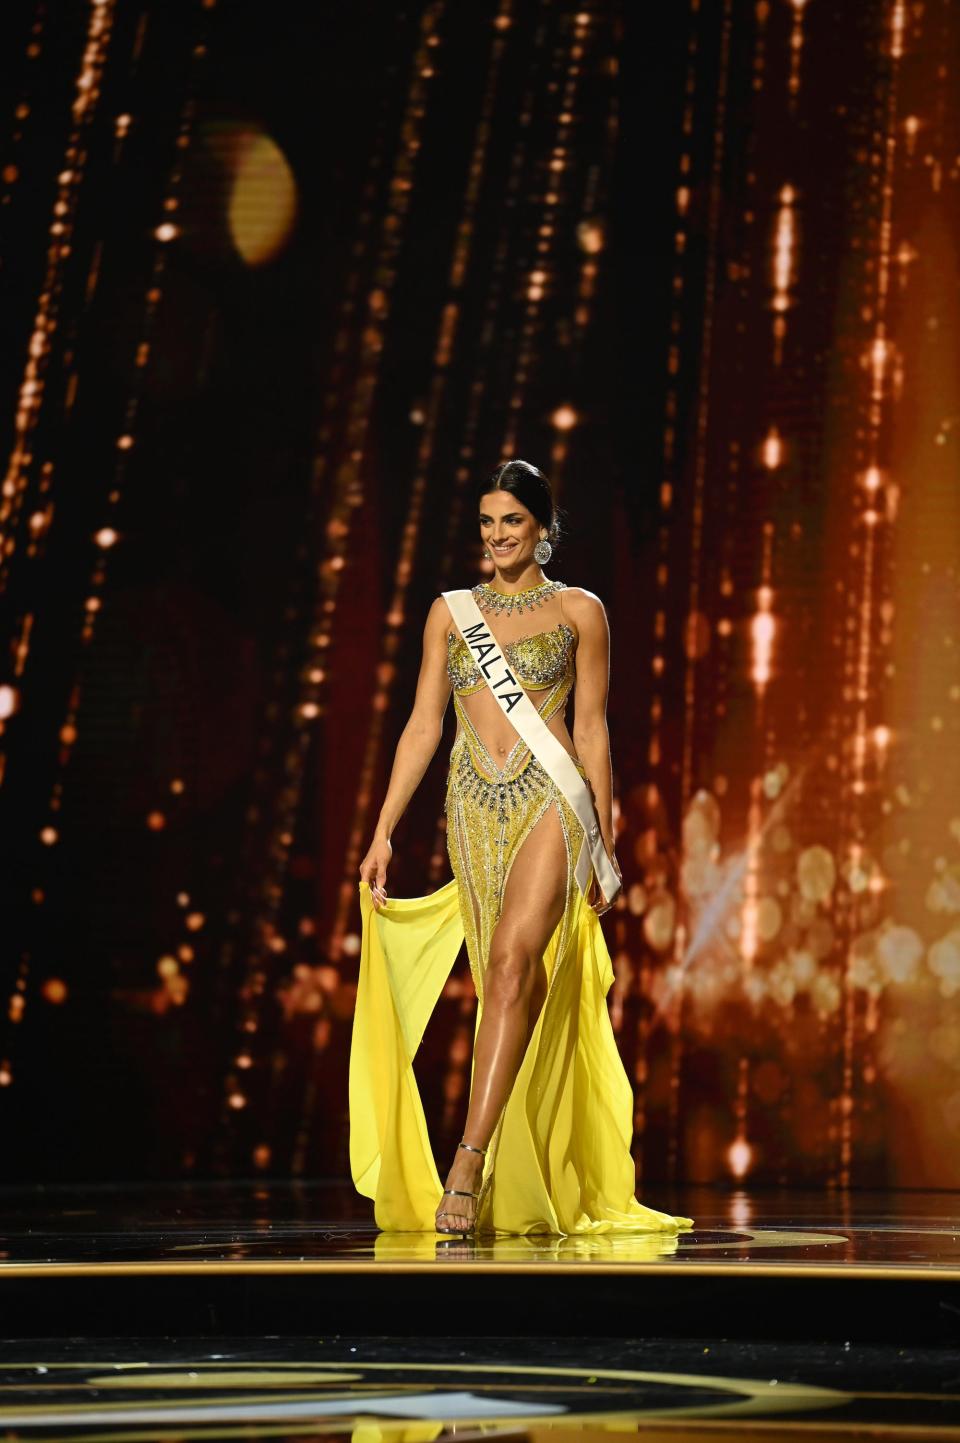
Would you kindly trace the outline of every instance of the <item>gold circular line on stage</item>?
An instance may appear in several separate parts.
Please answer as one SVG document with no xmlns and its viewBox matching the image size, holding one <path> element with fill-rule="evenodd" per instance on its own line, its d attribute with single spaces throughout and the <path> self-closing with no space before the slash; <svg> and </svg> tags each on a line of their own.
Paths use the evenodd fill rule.
<svg viewBox="0 0 960 1443">
<path fill-rule="evenodd" d="M 489 1387 L 540 1378 L 603 1381 L 706 1390 L 729 1395 L 728 1400 L 674 1407 L 638 1407 L 558 1414 L 511 1413 L 507 1404 L 502 1415 L 479 1418 L 469 1414 L 422 1418 L 420 1424 L 436 1423 L 439 1433 L 445 1424 L 475 1424 L 480 1428 L 536 1426 L 548 1421 L 551 1428 L 579 1428 L 650 1419 L 728 1418 L 793 1411 L 809 1412 L 850 1405 L 857 1393 L 805 1384 L 682 1372 L 563 1366 L 480 1363 L 363 1362 L 331 1360 L 327 1363 L 236 1364 L 238 1386 L 245 1366 L 262 1375 L 264 1366 L 332 1371 L 452 1374 L 472 1381 L 483 1375 Z M 231 1406 L 225 1398 L 180 1398 L 138 1403 L 134 1400 L 80 1404 L 36 1403 L 15 1411 L 3 1409 L 7 1428 L 45 1415 L 72 1416 L 81 1427 L 85 1415 L 128 1411 L 183 1412 L 204 1407 L 212 1416 L 199 1422 L 197 1435 L 179 1427 L 178 1438 L 227 1436 L 220 1428 L 212 1435 L 216 1408 Z M 323 1416 L 323 1403 L 348 1400 L 354 1395 L 341 1390 L 317 1398 L 316 1393 L 264 1394 L 243 1397 L 243 1405 L 317 1403 L 317 1418 Z M 369 1399 L 359 1398 L 356 1410 L 336 1414 L 341 1421 L 370 1417 L 385 1434 L 418 1425 L 416 1418 L 391 1416 L 369 1409 Z M 95 1379 L 75 1386 L 102 1386 L 103 1362 L 92 1364 L 73 1362 L 45 1366 L 61 1375 L 81 1370 L 94 1372 Z M 181 1361 L 175 1369 L 182 1374 L 211 1368 L 222 1374 L 225 1365 L 219 1360 L 211 1363 Z M 141 1387 L 152 1377 L 162 1386 L 163 1374 L 175 1370 L 170 1364 L 156 1364 L 157 1374 L 146 1375 L 138 1366 Z M 137 1440 L 152 1436 L 140 1430 L 121 1435 L 112 1429 L 104 1438 Z M 309 1422 L 309 1415 L 303 1414 L 285 1420 L 282 1431 Z M 237 1433 L 261 1432 L 256 1419 L 250 1418 Z M 412 1385 L 397 1382 L 387 1387 L 406 1392 Z M 176 1426 L 176 1420 L 164 1419 L 164 1427 Z M 13 1366 L 26 1369 L 39 1365 L 22 1363 Z M 89 1443 L 99 1436 L 84 1432 Z"/>
</svg>

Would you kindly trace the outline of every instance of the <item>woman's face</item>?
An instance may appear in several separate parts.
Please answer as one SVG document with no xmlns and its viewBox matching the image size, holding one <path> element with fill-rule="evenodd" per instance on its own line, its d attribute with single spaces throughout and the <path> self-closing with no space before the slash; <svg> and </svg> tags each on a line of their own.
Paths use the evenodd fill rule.
<svg viewBox="0 0 960 1443">
<path fill-rule="evenodd" d="M 480 498 L 479 519 L 481 541 L 493 558 L 497 569 L 512 573 L 522 570 L 533 561 L 533 550 L 540 538 L 541 527 L 535 516 L 514 496 L 504 490 L 494 490 Z"/>
</svg>

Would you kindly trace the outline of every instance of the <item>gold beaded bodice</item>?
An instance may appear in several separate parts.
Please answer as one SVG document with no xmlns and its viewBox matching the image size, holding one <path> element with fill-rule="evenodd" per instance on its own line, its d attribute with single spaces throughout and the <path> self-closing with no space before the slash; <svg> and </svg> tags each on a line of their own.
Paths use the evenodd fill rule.
<svg viewBox="0 0 960 1443">
<path fill-rule="evenodd" d="M 447 672 L 453 689 L 454 707 L 458 722 L 458 742 L 465 743 L 477 772 L 501 780 L 519 777 L 533 759 L 526 745 L 517 735 L 504 761 L 498 763 L 480 732 L 487 728 L 480 718 L 489 715 L 483 706 L 487 685 L 471 652 L 457 631 L 448 632 Z M 560 622 L 553 628 L 502 643 L 502 650 L 518 681 L 531 696 L 545 722 L 564 709 L 575 679 L 575 633 L 568 624 Z M 498 721 L 499 715 L 495 702 L 492 709 Z"/>
<path fill-rule="evenodd" d="M 572 628 L 562 622 L 552 629 L 503 643 L 502 650 L 521 685 L 527 690 L 542 690 L 566 678 L 571 671 L 574 636 Z M 482 690 L 486 683 L 472 654 L 458 632 L 448 632 L 447 672 L 456 695 L 469 695 Z"/>
</svg>

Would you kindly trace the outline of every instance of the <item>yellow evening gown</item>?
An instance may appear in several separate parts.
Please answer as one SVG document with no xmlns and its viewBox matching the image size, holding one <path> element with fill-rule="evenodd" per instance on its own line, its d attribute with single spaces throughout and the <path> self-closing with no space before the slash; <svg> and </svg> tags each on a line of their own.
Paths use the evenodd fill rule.
<svg viewBox="0 0 960 1443">
<path fill-rule="evenodd" d="M 391 898 L 378 911 L 366 882 L 360 882 L 361 958 L 349 1067 L 350 1159 L 355 1188 L 375 1201 L 375 1222 L 383 1231 L 434 1231 L 442 1190 L 413 1069 L 414 1055 L 464 939 L 478 1000 L 475 1033 L 482 1016 L 484 968 L 510 867 L 522 843 L 548 807 L 558 807 L 567 846 L 566 905 L 544 955 L 548 991 L 517 1077 L 487 1150 L 483 1176 L 490 1179 L 477 1216 L 477 1232 L 581 1234 L 620 1231 L 675 1233 L 693 1222 L 644 1206 L 634 1197 L 635 1170 L 631 1152 L 633 1096 L 614 1038 L 605 999 L 614 974 L 598 917 L 584 899 L 573 873 L 584 830 L 563 794 L 519 737 L 501 768 L 496 765 L 469 714 L 469 698 L 486 686 L 463 639 L 453 627 L 448 634 L 448 668 L 459 727 L 451 751 L 446 793 L 447 845 L 454 878 L 427 897 Z M 546 721 L 564 707 L 573 683 L 575 634 L 562 622 L 555 628 L 502 645 L 511 667 Z"/>
</svg>

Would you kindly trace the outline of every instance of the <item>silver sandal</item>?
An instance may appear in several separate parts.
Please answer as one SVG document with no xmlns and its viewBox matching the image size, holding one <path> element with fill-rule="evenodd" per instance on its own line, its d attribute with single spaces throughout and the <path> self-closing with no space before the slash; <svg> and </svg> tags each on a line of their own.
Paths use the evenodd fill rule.
<svg viewBox="0 0 960 1443">
<path fill-rule="evenodd" d="M 483 1196 L 489 1181 L 489 1177 L 481 1186 L 480 1191 L 476 1193 L 454 1189 L 443 1189 L 443 1195 L 470 1197 L 477 1201 L 477 1207 L 473 1221 L 466 1229 L 458 1229 L 436 1228 L 435 1230 L 445 1236 L 468 1237 L 475 1233 L 476 1223 L 480 1208 L 480 1200 Z M 482 1149 L 461 1141 L 457 1147 L 486 1156 L 487 1149 Z M 436 1213 L 436 1218 L 455 1215 L 450 1211 L 441 1209 Z"/>
</svg>

